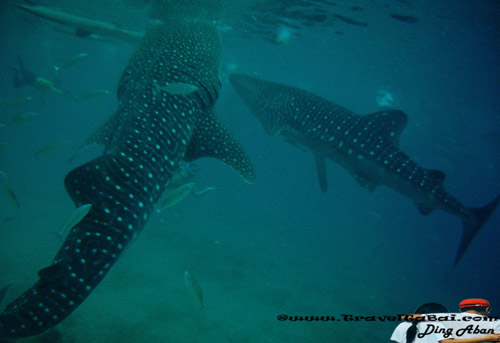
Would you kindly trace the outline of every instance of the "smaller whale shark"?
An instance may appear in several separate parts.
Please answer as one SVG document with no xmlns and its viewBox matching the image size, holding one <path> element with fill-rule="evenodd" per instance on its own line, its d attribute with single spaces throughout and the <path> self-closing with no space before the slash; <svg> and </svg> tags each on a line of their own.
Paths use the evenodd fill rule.
<svg viewBox="0 0 500 343">
<path fill-rule="evenodd" d="M 266 132 L 271 135 L 280 135 L 293 144 L 307 148 L 314 153 L 321 189 L 326 192 L 327 186 L 325 157 L 333 160 L 349 171 L 361 186 L 372 191 L 379 185 L 385 185 L 404 195 L 413 201 L 422 215 L 429 215 L 434 209 L 439 209 L 459 217 L 463 223 L 463 233 L 455 261 L 456 265 L 477 233 L 489 218 L 500 200 L 500 195 L 484 207 L 476 208 L 466 207 L 444 189 L 445 174 L 441 171 L 422 168 L 403 152 L 399 148 L 399 137 L 407 122 L 407 115 L 399 110 L 385 110 L 362 116 L 356 114 L 323 98 L 301 89 L 267 81 L 243 74 L 230 74 L 230 82 L 240 97 L 262 124 Z"/>
</svg>

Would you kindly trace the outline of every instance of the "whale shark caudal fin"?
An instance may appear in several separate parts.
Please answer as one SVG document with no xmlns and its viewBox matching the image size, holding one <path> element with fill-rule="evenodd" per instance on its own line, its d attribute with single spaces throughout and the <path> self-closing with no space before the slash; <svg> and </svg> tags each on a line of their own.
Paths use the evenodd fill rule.
<svg viewBox="0 0 500 343">
<path fill-rule="evenodd" d="M 475 236 L 484 225 L 487 221 L 493 212 L 500 201 L 500 194 L 492 201 L 483 207 L 473 208 L 470 209 L 471 211 L 477 219 L 477 223 L 473 224 L 463 220 L 463 231 L 459 246 L 455 260 L 454 264 L 456 266 L 464 254 L 466 250 Z"/>
</svg>

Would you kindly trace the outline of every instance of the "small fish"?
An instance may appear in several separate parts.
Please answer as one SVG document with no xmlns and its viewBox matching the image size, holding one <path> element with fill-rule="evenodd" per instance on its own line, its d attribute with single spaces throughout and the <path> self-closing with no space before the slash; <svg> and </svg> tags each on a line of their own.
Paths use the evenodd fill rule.
<svg viewBox="0 0 500 343">
<path fill-rule="evenodd" d="M 195 184 L 196 183 L 187 183 L 175 189 L 167 195 L 163 201 L 162 202 L 160 206 L 161 209 L 165 209 L 173 206 L 177 204 L 182 201 L 185 197 L 191 193 Z"/>
<path fill-rule="evenodd" d="M 77 64 L 83 59 L 89 56 L 88 55 L 87 53 L 82 53 L 69 57 L 62 62 L 60 66 L 54 66 L 54 69 L 58 72 L 69 67 L 75 66 Z"/>
<path fill-rule="evenodd" d="M 390 13 L 391 17 L 396 20 L 407 23 L 414 23 L 418 22 L 418 19 L 415 17 L 410 16 L 406 15 L 402 15 L 393 13 Z"/>
<path fill-rule="evenodd" d="M 34 112 L 25 112 L 27 113 L 22 113 L 18 114 L 11 118 L 8 122 L 8 124 L 13 125 L 18 125 L 22 124 L 27 123 L 34 120 L 38 115 L 38 113 Z"/>
<path fill-rule="evenodd" d="M 35 157 L 37 157 L 41 155 L 45 155 L 53 153 L 58 152 L 67 147 L 70 143 L 70 142 L 65 140 L 62 140 L 58 141 L 50 142 L 46 144 L 41 148 L 37 151 L 34 153 Z"/>
<path fill-rule="evenodd" d="M 13 221 L 17 218 L 13 217 L 9 216 L 11 217 L 6 217 L 2 219 L 2 223 L 8 223 Z"/>
<path fill-rule="evenodd" d="M 174 189 L 179 187 L 187 183 L 187 181 L 193 177 L 195 175 L 196 171 L 196 167 L 197 166 L 192 163 L 186 163 L 185 165 L 181 165 L 176 171 L 172 177 L 169 181 L 167 188 Z"/>
<path fill-rule="evenodd" d="M 184 281 L 186 288 L 190 295 L 194 304 L 194 305 L 198 306 L 200 310 L 204 308 L 203 301 L 203 295 L 201 289 L 201 288 L 198 283 L 192 276 L 189 272 L 190 271 L 185 271 L 184 276 Z"/>
<path fill-rule="evenodd" d="M 350 18 L 334 13 L 333 16 L 334 17 L 346 23 L 357 26 L 366 27 L 369 25 L 365 22 L 358 21 L 354 19 Z"/>
<path fill-rule="evenodd" d="M 13 284 L 12 280 L 5 285 L 5 286 L 0 289 L 0 305 L 1 305 L 3 300 L 6 296 L 9 289 L 12 285 Z"/>
<path fill-rule="evenodd" d="M 197 196 L 196 197 L 200 196 L 209 191 L 214 190 L 217 188 L 215 187 L 206 187 L 204 190 L 200 191 L 198 191 L 194 188 L 193 187 L 192 192 L 193 196 Z"/>
<path fill-rule="evenodd" d="M 58 94 L 65 94 L 65 92 L 57 88 L 54 84 L 54 82 L 44 78 L 40 77 L 37 77 L 33 85 L 34 87 L 44 94 L 47 91 Z"/>
<path fill-rule="evenodd" d="M 4 148 L 9 144 L 5 142 L 0 142 L 0 151 L 4 150 L 2 149 Z"/>
<path fill-rule="evenodd" d="M 0 183 L 3 187 L 11 199 L 15 203 L 17 207 L 20 207 L 20 204 L 14 192 L 13 191 L 10 181 L 7 175 L 4 171 L 0 171 Z"/>
<path fill-rule="evenodd" d="M 79 94 L 75 97 L 78 99 L 87 101 L 99 99 L 109 96 L 111 92 L 107 90 L 91 90 Z"/>
<path fill-rule="evenodd" d="M 198 197 L 211 190 L 215 190 L 215 187 L 208 187 L 199 192 L 195 188 L 195 183 L 187 183 L 183 185 L 176 188 L 170 193 L 167 195 L 160 206 L 161 210 L 172 207 L 182 201 L 186 197 L 190 194 L 194 196 Z"/>
<path fill-rule="evenodd" d="M 92 206 L 92 204 L 85 204 L 75 209 L 68 218 L 62 228 L 59 232 L 54 234 L 62 241 L 67 231 L 80 222 L 89 212 Z"/>
<path fill-rule="evenodd" d="M 16 99 L 10 100 L 0 100 L 0 108 L 4 109 L 8 109 L 24 105 L 32 101 L 33 97 L 28 96 L 24 96 Z"/>
<path fill-rule="evenodd" d="M 157 90 L 160 91 L 164 91 L 172 95 L 181 95 L 183 96 L 188 95 L 194 92 L 198 91 L 198 87 L 194 85 L 185 83 L 169 83 L 164 86 L 160 86 L 156 84 L 157 86 Z"/>
</svg>

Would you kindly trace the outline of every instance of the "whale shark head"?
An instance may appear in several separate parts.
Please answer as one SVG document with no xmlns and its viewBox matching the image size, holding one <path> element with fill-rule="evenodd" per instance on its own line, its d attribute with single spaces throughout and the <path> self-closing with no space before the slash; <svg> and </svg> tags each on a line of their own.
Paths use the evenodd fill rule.
<svg viewBox="0 0 500 343">
<path fill-rule="evenodd" d="M 284 127 L 285 123 L 283 115 L 290 104 L 290 98 L 293 94 L 289 94 L 288 88 L 280 87 L 281 85 L 259 79 L 248 75 L 233 73 L 229 77 L 232 86 L 240 97 L 262 124 L 266 133 L 277 136 Z"/>
</svg>

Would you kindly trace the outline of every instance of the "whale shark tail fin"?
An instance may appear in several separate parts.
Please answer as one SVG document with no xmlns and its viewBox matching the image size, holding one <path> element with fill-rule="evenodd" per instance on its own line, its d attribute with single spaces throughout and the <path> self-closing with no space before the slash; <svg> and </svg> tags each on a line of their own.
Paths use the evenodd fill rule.
<svg viewBox="0 0 500 343">
<path fill-rule="evenodd" d="M 471 210 L 473 214 L 476 219 L 476 223 L 470 223 L 463 220 L 463 231 L 458 251 L 455 260 L 455 266 L 456 266 L 464 254 L 466 250 L 475 236 L 488 220 L 500 201 L 500 194 L 492 201 L 483 207 L 473 208 Z"/>
</svg>

